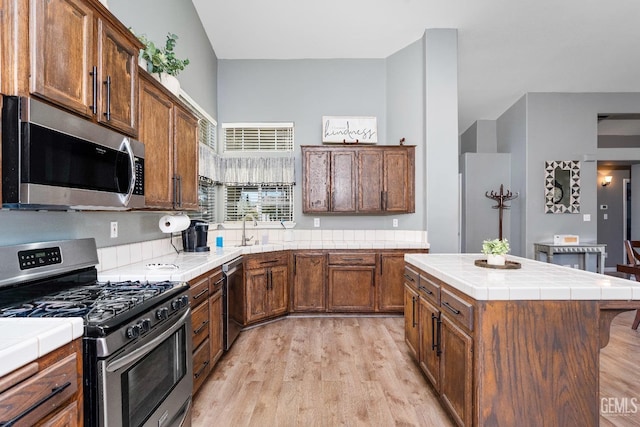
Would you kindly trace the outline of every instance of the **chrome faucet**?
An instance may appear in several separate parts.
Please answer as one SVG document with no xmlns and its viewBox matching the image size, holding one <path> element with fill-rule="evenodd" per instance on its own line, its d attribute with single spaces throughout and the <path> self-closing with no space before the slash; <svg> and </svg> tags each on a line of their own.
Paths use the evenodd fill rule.
<svg viewBox="0 0 640 427">
<path fill-rule="evenodd" d="M 248 242 L 254 237 L 252 236 L 248 238 L 246 236 L 246 221 L 247 217 L 251 217 L 253 221 L 253 227 L 257 226 L 257 222 L 254 216 L 250 214 L 248 214 L 243 217 L 242 227 L 242 231 L 241 246 L 248 246 Z"/>
</svg>

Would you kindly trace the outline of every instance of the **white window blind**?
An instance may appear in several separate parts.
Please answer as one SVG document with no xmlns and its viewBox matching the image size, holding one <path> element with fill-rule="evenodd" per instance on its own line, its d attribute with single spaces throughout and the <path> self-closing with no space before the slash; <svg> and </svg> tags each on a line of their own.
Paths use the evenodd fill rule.
<svg viewBox="0 0 640 427">
<path fill-rule="evenodd" d="M 293 123 L 223 123 L 222 125 L 224 136 L 224 152 L 250 151 L 293 151 L 294 131 Z"/>
<path fill-rule="evenodd" d="M 259 221 L 293 221 L 293 185 L 283 185 L 281 186 L 225 186 L 225 221 L 240 221 L 246 216 L 250 215 Z"/>
<path fill-rule="evenodd" d="M 199 181 L 198 192 L 198 206 L 199 204 L 198 214 L 199 218 L 210 223 L 214 223 L 218 222 L 216 212 L 216 187 L 212 180 L 201 176 Z"/>
</svg>

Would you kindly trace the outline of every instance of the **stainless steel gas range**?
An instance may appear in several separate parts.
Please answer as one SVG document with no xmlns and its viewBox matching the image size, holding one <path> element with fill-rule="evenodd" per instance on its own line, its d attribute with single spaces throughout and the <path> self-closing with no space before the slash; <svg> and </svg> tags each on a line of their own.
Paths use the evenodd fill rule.
<svg viewBox="0 0 640 427">
<path fill-rule="evenodd" d="M 78 239 L 0 247 L 0 317 L 82 317 L 84 321 L 83 351 L 84 411 L 86 426 L 190 426 L 192 381 L 191 314 L 189 305 L 188 286 L 185 282 L 98 282 L 95 265 L 99 262 L 94 239 Z"/>
</svg>

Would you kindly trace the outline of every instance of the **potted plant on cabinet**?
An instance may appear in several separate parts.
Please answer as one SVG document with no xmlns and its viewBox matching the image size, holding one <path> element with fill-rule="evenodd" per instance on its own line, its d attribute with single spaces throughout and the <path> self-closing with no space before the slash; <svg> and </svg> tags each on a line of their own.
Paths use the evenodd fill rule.
<svg viewBox="0 0 640 427">
<path fill-rule="evenodd" d="M 136 36 L 145 46 L 140 55 L 141 59 L 145 61 L 147 70 L 165 86 L 169 90 L 177 96 L 180 89 L 180 84 L 176 77 L 189 63 L 189 59 L 182 60 L 176 57 L 174 50 L 178 36 L 168 32 L 164 48 L 157 47 L 153 42 L 149 40 L 144 35 Z"/>
<path fill-rule="evenodd" d="M 494 239 L 492 240 L 484 240 L 482 247 L 482 253 L 487 255 L 487 264 L 492 265 L 498 265 L 502 266 L 505 265 L 505 254 L 510 251 L 510 247 L 508 241 L 505 239 L 502 240 L 498 239 Z"/>
</svg>

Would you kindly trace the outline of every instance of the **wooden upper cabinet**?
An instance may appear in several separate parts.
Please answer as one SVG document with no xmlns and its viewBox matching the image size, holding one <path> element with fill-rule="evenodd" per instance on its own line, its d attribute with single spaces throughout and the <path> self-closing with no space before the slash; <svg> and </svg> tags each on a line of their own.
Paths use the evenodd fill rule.
<svg viewBox="0 0 640 427">
<path fill-rule="evenodd" d="M 193 210 L 198 209 L 198 120 L 180 104 L 178 99 L 174 97 L 146 72 L 140 74 L 139 96 L 140 100 L 139 121 L 140 125 L 139 140 L 145 144 L 145 204 L 147 208 Z"/>
<path fill-rule="evenodd" d="M 415 212 L 415 146 L 303 146 L 303 213 L 357 213 L 361 214 L 406 213 Z"/>
<path fill-rule="evenodd" d="M 98 81 L 102 89 L 98 91 L 101 97 L 97 114 L 98 121 L 130 135 L 137 135 L 136 127 L 137 89 L 138 56 L 139 50 L 135 45 L 131 45 L 129 41 L 107 22 L 99 18 L 97 22 L 98 32 Z"/>
<path fill-rule="evenodd" d="M 363 150 L 358 153 L 358 212 L 381 212 L 383 209 L 383 177 L 381 173 L 383 170 L 383 152 L 379 150 Z"/>
<path fill-rule="evenodd" d="M 30 0 L 31 12 L 29 22 L 30 55 L 31 59 L 29 89 L 32 94 L 107 126 L 134 137 L 138 136 L 137 122 L 137 61 L 139 50 L 142 45 L 132 33 L 102 7 L 83 0 Z"/>
<path fill-rule="evenodd" d="M 175 169 L 176 188 L 178 193 L 175 202 L 175 208 L 194 210 L 198 208 L 198 124 L 196 119 L 191 113 L 176 105 L 175 110 L 174 143 Z"/>
<path fill-rule="evenodd" d="M 170 98 L 152 83 L 150 77 L 140 77 L 140 119 L 139 138 L 145 145 L 145 205 L 150 208 L 173 208 L 173 121 L 174 109 Z"/>
<path fill-rule="evenodd" d="M 330 208 L 329 198 L 330 194 L 330 156 L 329 151 L 307 150 L 303 149 L 303 169 L 305 170 L 303 178 L 303 212 L 329 212 Z"/>
<path fill-rule="evenodd" d="M 331 199 L 331 212 L 356 212 L 356 151 L 335 151 L 331 152 L 331 181 L 330 185 Z"/>
<path fill-rule="evenodd" d="M 92 117 L 93 89 L 91 72 L 94 65 L 94 11 L 83 0 L 31 0 L 31 18 L 30 23 L 31 45 L 31 92 L 57 104 L 64 106 L 86 117 Z"/>
<path fill-rule="evenodd" d="M 415 147 L 410 146 L 403 149 L 385 149 L 384 154 L 383 183 L 384 191 L 383 204 L 385 212 L 407 212 L 411 213 L 415 212 Z"/>
</svg>

